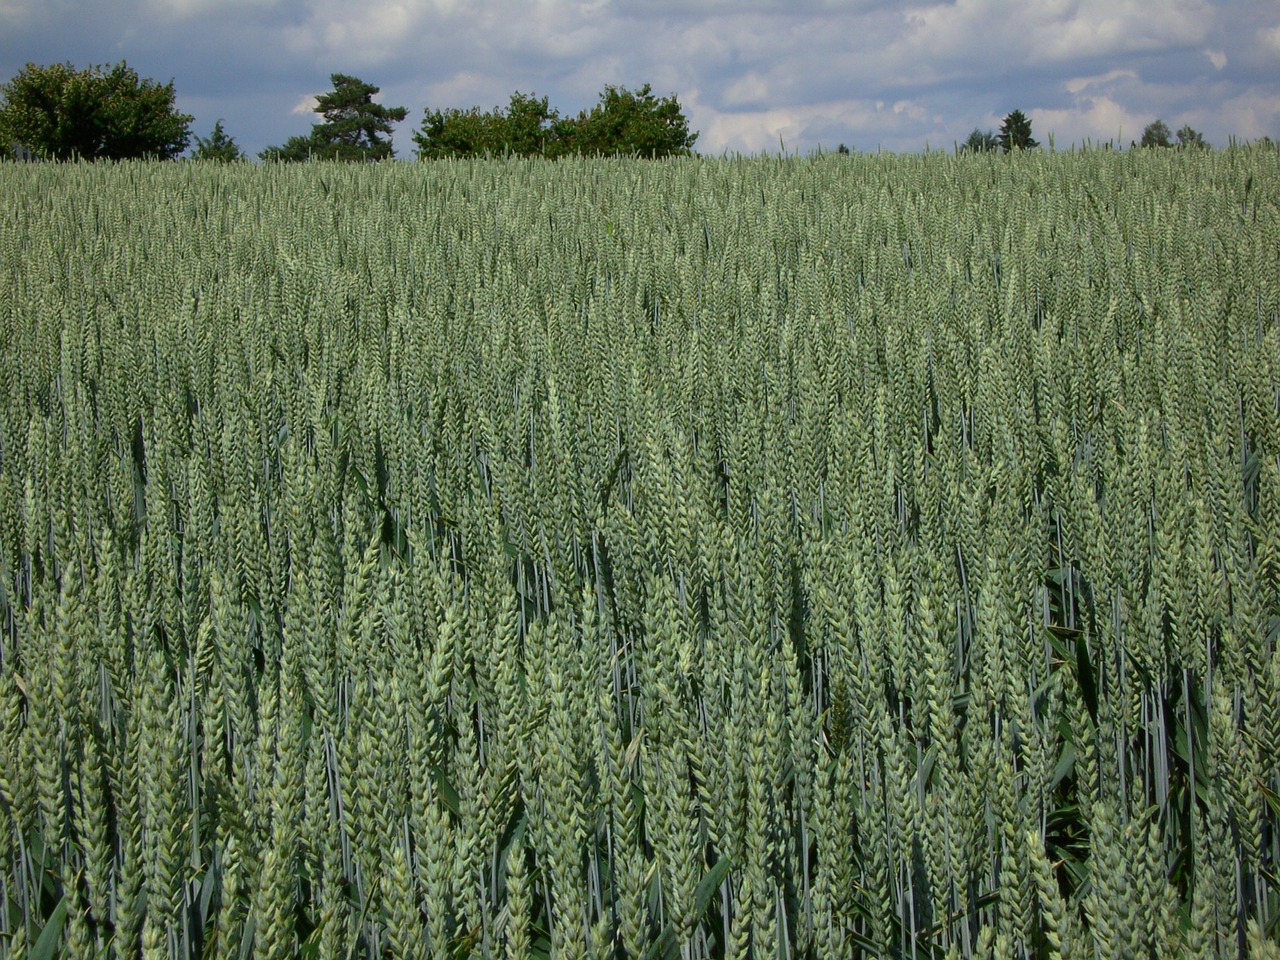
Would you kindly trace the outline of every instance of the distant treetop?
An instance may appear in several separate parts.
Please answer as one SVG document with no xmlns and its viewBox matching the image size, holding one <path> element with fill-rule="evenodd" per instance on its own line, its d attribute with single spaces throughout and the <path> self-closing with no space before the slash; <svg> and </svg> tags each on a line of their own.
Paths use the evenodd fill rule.
<svg viewBox="0 0 1280 960">
<path fill-rule="evenodd" d="M 994 152 L 1000 148 L 1000 143 L 995 133 L 990 130 L 982 131 L 976 127 L 960 147 L 960 151 L 966 153 L 973 153 Z"/>
<path fill-rule="evenodd" d="M 675 94 L 659 99 L 647 83 L 635 91 L 607 85 L 595 107 L 572 118 L 562 118 L 546 98 L 515 91 L 505 112 L 500 107 L 486 113 L 477 107 L 426 110 L 421 130 L 414 137 L 420 159 L 495 155 L 559 157 L 569 155 L 634 155 L 646 158 L 689 155 L 699 134 L 691 131 Z"/>
<path fill-rule="evenodd" d="M 1140 141 L 1138 145 L 1144 148 L 1167 148 L 1173 146 L 1171 131 L 1162 119 L 1158 118 L 1145 127 Z"/>
<path fill-rule="evenodd" d="M 283 146 L 269 147 L 258 155 L 264 160 L 301 161 L 309 159 L 372 160 L 389 159 L 395 155 L 390 139 L 392 124 L 404 120 L 408 112 L 406 107 L 388 107 L 373 101 L 380 88 L 349 75 L 335 73 L 330 76 L 334 89 L 319 96 L 314 111 L 324 117 L 324 122 L 313 125 L 310 134 L 291 137 Z"/>
<path fill-rule="evenodd" d="M 209 137 L 205 138 L 199 136 L 195 137 L 196 147 L 192 155 L 192 159 L 205 160 L 211 160 L 219 162 L 232 162 L 243 159 L 245 155 L 235 141 L 224 131 L 221 118 L 216 123 Z"/>
<path fill-rule="evenodd" d="M 1176 136 L 1179 147 L 1190 148 L 1207 148 L 1209 145 L 1201 132 L 1195 130 L 1188 123 L 1177 131 Z"/>
<path fill-rule="evenodd" d="M 1145 148 L 1170 148 L 1174 147 L 1187 148 L 1206 148 L 1210 146 L 1202 134 L 1187 123 L 1174 134 L 1163 120 L 1157 118 L 1145 127 L 1140 142 L 1135 145 Z"/>
<path fill-rule="evenodd" d="M 1003 119 L 997 139 L 1000 149 L 1007 153 L 1016 150 L 1029 150 L 1037 148 L 1039 144 L 1032 136 L 1032 124 L 1030 119 L 1020 110 L 1015 109 Z"/>
</svg>

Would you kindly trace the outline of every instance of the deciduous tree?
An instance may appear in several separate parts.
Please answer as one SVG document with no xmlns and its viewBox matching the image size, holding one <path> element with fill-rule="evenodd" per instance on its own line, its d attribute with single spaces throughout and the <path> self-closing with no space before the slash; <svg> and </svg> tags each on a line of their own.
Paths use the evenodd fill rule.
<svg viewBox="0 0 1280 960">
<path fill-rule="evenodd" d="M 233 138 L 227 135 L 223 128 L 221 118 L 216 123 L 209 137 L 205 138 L 199 136 L 195 137 L 196 147 L 192 155 L 193 159 L 204 160 L 211 160 L 219 162 L 233 162 L 244 158 L 244 154 Z"/>
<path fill-rule="evenodd" d="M 573 154 L 628 155 L 659 157 L 690 154 L 698 134 L 689 130 L 688 122 L 675 95 L 659 99 L 648 84 L 634 91 L 607 85 L 595 107 L 570 118 L 561 118 L 546 99 L 516 92 L 505 111 L 482 112 L 479 108 L 426 110 L 421 131 L 414 136 L 420 159 L 500 155 L 560 157 Z"/>
<path fill-rule="evenodd" d="M 574 120 L 562 123 L 560 145 L 563 152 L 576 154 L 633 155 L 652 158 L 690 154 L 699 134 L 691 130 L 675 95 L 659 98 L 652 93 L 651 85 L 646 83 L 637 92 L 609 84 L 601 94 L 599 103 L 589 111 L 582 112 Z"/>
<path fill-rule="evenodd" d="M 1162 120 L 1158 118 L 1144 128 L 1139 145 L 1145 148 L 1164 148 L 1173 146 L 1170 129 Z"/>
<path fill-rule="evenodd" d="M 413 138 L 418 147 L 418 156 L 422 159 L 510 155 L 525 157 L 546 154 L 559 116 L 546 99 L 515 91 L 505 112 L 499 108 L 485 114 L 477 106 L 466 110 L 454 108 L 426 111 L 422 128 Z"/>
<path fill-rule="evenodd" d="M 1188 123 L 1178 130 L 1176 134 L 1179 147 L 1184 147 L 1207 148 L 1209 145 L 1201 132 L 1195 130 Z"/>
<path fill-rule="evenodd" d="M 995 133 L 990 130 L 985 131 L 975 128 L 960 147 L 961 152 L 971 153 L 990 152 L 995 151 L 1000 148 L 1000 143 Z"/>
<path fill-rule="evenodd" d="M 173 158 L 186 149 L 190 138 L 189 125 L 193 118 L 176 110 L 174 85 L 141 78 L 123 61 L 113 67 L 93 66 L 79 71 L 69 63 L 41 66 L 30 62 L 0 90 L 0 143 L 26 146 L 37 157 L 54 160 L 87 159 Z"/>
</svg>

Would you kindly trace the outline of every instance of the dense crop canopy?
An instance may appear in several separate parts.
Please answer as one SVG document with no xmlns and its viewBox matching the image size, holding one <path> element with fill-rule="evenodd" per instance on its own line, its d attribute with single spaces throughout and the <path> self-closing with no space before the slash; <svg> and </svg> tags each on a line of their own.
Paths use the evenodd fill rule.
<svg viewBox="0 0 1280 960">
<path fill-rule="evenodd" d="M 450 162 L 397 165 L 0 165 L 0 957 L 812 957 L 1275 957 L 1280 859 L 1280 152 L 1259 147 L 1216 151 L 672 161 Z"/>
</svg>

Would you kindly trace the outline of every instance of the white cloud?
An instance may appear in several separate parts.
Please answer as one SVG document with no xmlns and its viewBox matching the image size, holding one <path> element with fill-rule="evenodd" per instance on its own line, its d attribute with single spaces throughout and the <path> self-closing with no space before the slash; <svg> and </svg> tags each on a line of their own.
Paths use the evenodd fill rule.
<svg viewBox="0 0 1280 960">
<path fill-rule="evenodd" d="M 1119 146 L 1127 146 L 1129 141 L 1139 139 L 1143 127 L 1150 122 L 1151 117 L 1133 110 L 1107 96 L 1085 96 L 1069 107 L 1061 109 L 1035 109 L 1028 112 L 1032 119 L 1036 137 L 1044 145 L 1048 146 L 1049 134 L 1053 135 L 1055 148 L 1064 148 L 1089 141 L 1094 143 L 1115 141 Z"/>
<path fill-rule="evenodd" d="M 892 110 L 896 114 L 904 116 L 911 120 L 921 123 L 937 118 L 932 118 L 928 110 L 918 101 L 901 100 L 893 104 Z"/>
<path fill-rule="evenodd" d="M 1272 93 L 1280 67 L 1280 0 L 907 0 L 738 0 L 93 0 L 0 0 L 0 81 L 16 73 L 26 61 L 100 63 L 126 58 L 146 76 L 175 80 L 181 106 L 196 114 L 196 129 L 208 129 L 219 116 L 247 150 L 278 142 L 313 119 L 314 98 L 300 94 L 326 88 L 330 72 L 351 73 L 382 87 L 388 103 L 405 105 L 418 117 L 423 107 L 505 106 L 513 90 L 546 95 L 563 114 L 590 107 L 605 84 L 652 85 L 659 94 L 677 93 L 705 152 L 776 150 L 780 134 L 790 150 L 843 142 L 870 149 L 914 150 L 964 137 L 974 126 L 991 127 L 1016 106 L 1035 117 L 1038 138 L 1050 123 L 1061 141 L 1114 138 L 1119 125 L 1140 127 L 1159 115 L 1175 126 L 1189 121 L 1213 140 L 1278 133 Z M 410 120 L 398 129 L 402 155 L 409 154 Z"/>
<path fill-rule="evenodd" d="M 1092 87 L 1112 85 L 1115 81 L 1123 79 L 1128 80 L 1137 80 L 1137 73 L 1131 69 L 1114 69 L 1103 74 L 1093 76 L 1072 78 L 1066 81 L 1064 85 L 1065 89 L 1073 95 L 1077 95 Z"/>
<path fill-rule="evenodd" d="M 1272 90 L 1255 89 L 1228 98 L 1213 107 L 1211 117 L 1207 112 L 1202 116 L 1198 114 L 1190 121 L 1195 125 L 1212 122 L 1219 124 L 1233 135 L 1245 140 L 1252 140 L 1267 136 L 1277 139 L 1280 134 L 1280 94 Z"/>
<path fill-rule="evenodd" d="M 1049 0 L 1036 3 L 1011 3 L 1006 0 L 958 0 L 952 5 L 911 9 L 905 16 L 907 30 L 899 44 L 916 52 L 926 63 L 984 56 L 992 65 L 1075 61 L 1095 59 L 1118 53 L 1165 49 L 1203 42 L 1212 24 L 1212 7 L 1204 0 Z"/>
<path fill-rule="evenodd" d="M 700 136 L 697 146 L 702 152 L 714 155 L 730 150 L 746 152 L 778 151 L 789 136 L 793 142 L 804 121 L 795 112 L 785 109 L 724 113 L 705 110 L 700 111 Z"/>
<path fill-rule="evenodd" d="M 820 145 L 829 151 L 842 142 L 870 152 L 902 136 L 915 137 L 914 131 L 924 124 L 923 133 L 912 143 L 922 147 L 927 139 L 936 145 L 950 141 L 938 116 L 930 112 L 925 104 L 915 101 L 900 101 L 890 106 L 883 103 L 859 98 L 766 109 L 722 110 L 704 101 L 696 90 L 693 96 L 681 101 L 686 104 L 692 127 L 701 130 L 696 149 L 712 156 L 725 152 L 777 152 L 784 147 L 787 152 L 805 151 Z"/>
<path fill-rule="evenodd" d="M 301 60 L 323 61 L 335 65 L 325 69 L 364 69 L 402 60 L 410 56 L 415 47 L 419 47 L 431 21 L 449 18 L 451 4 L 443 0 L 379 0 L 358 4 L 341 3 L 336 0 L 321 0 L 304 8 L 305 14 L 295 17 L 281 30 L 288 52 Z"/>
<path fill-rule="evenodd" d="M 769 101 L 770 86 L 766 78 L 762 75 L 754 71 L 743 75 L 732 82 L 725 88 L 721 100 L 725 106 L 736 107 L 760 103 Z"/>
<path fill-rule="evenodd" d="M 361 11 L 360 15 L 331 24 L 326 37 L 332 50 L 352 47 L 391 48 L 401 39 L 412 34 L 419 14 L 411 6 L 401 3 L 386 3 Z"/>
<path fill-rule="evenodd" d="M 425 88 L 423 102 L 432 106 L 450 106 L 464 109 L 476 106 L 486 110 L 496 106 L 505 106 L 512 90 L 485 74 L 477 72 L 463 71 L 452 76 L 443 82 L 431 84 Z"/>
<path fill-rule="evenodd" d="M 277 0 L 145 0 L 144 9 L 149 15 L 176 20 L 182 20 L 205 17 L 207 15 L 232 11 L 242 14 L 246 8 L 269 9 L 277 5 Z"/>
<path fill-rule="evenodd" d="M 295 103 L 290 112 L 295 115 L 309 115 L 315 112 L 318 102 L 318 96 L 313 94 L 309 94 L 304 96 Z"/>
</svg>

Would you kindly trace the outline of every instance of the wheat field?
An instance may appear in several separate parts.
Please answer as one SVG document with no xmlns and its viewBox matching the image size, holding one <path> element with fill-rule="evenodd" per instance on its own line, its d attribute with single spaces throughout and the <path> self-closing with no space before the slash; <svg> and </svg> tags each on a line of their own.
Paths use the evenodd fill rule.
<svg viewBox="0 0 1280 960">
<path fill-rule="evenodd" d="M 1280 150 L 1258 146 L 1223 150 L 895 156 L 325 164 L 0 164 L 0 960 L 71 958 L 680 958 L 1280 958 Z"/>
</svg>

